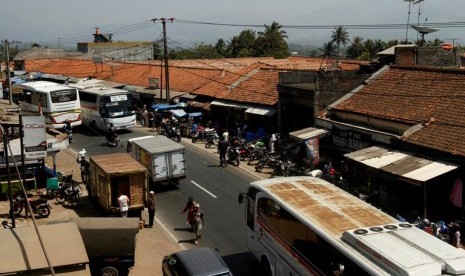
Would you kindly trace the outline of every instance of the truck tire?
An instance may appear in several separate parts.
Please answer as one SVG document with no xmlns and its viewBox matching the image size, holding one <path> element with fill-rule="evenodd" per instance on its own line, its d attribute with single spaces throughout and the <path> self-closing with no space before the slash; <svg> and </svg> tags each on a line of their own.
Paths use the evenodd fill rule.
<svg viewBox="0 0 465 276">
<path fill-rule="evenodd" d="M 104 276 L 119 276 L 119 272 L 117 268 L 112 266 L 108 266 L 101 269 L 101 275 Z"/>
</svg>

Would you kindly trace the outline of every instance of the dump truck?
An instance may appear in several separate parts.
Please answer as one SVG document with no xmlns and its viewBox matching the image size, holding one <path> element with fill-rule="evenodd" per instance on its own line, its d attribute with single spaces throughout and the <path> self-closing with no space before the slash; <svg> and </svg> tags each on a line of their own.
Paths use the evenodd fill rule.
<svg viewBox="0 0 465 276">
<path fill-rule="evenodd" d="M 130 200 L 129 212 L 129 216 L 134 216 L 141 217 L 141 213 L 144 209 L 147 198 L 147 194 L 148 176 L 147 169 L 126 153 L 111 153 L 91 156 L 89 162 L 89 167 L 90 175 L 87 187 L 90 200 L 98 205 L 110 215 L 119 213 L 119 208 L 117 200 L 118 192 L 128 196 Z"/>
<path fill-rule="evenodd" d="M 178 184 L 180 179 L 186 178 L 185 153 L 184 146 L 162 135 L 157 136 L 146 136 L 134 138 L 129 140 L 127 146 L 127 153 L 131 156 L 147 169 L 150 178 L 151 186 L 158 183 L 167 182 Z"/>
<path fill-rule="evenodd" d="M 70 218 L 69 221 L 76 224 L 82 237 L 90 264 L 92 275 L 127 275 L 129 270 L 135 265 L 136 235 L 139 231 L 139 218 L 132 218 L 79 217 L 77 218 Z"/>
</svg>

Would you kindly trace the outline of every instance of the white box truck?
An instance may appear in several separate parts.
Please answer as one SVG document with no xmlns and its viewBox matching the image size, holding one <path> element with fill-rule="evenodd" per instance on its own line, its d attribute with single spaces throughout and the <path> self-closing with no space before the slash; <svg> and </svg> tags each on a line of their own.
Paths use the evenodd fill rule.
<svg viewBox="0 0 465 276">
<path fill-rule="evenodd" d="M 129 140 L 127 146 L 127 153 L 131 156 L 145 167 L 147 168 L 152 184 L 167 182 L 177 184 L 180 179 L 186 178 L 185 154 L 185 150 L 184 146 L 162 135 L 156 136 L 146 136 L 134 138 Z"/>
</svg>

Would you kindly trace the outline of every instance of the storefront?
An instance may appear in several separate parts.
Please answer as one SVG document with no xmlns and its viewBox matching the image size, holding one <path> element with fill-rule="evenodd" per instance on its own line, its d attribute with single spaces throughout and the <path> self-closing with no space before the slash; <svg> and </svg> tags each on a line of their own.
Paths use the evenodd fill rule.
<svg viewBox="0 0 465 276">
<path fill-rule="evenodd" d="M 376 146 L 372 146 L 364 149 L 348 153 L 344 155 L 350 163 L 352 178 L 350 183 L 352 191 L 359 191 L 366 196 L 367 201 L 379 208 L 392 214 L 399 214 L 407 218 L 426 217 L 431 218 L 444 219 L 444 215 L 449 214 L 450 199 L 454 184 L 459 177 L 457 165 L 420 158 L 408 153 Z"/>
<path fill-rule="evenodd" d="M 319 166 L 320 158 L 320 153 L 319 144 L 320 138 L 330 133 L 329 131 L 322 129 L 311 127 L 309 127 L 289 133 L 289 137 L 296 141 L 296 145 L 298 149 L 296 155 L 304 161 L 302 161 L 307 168 L 316 168 Z"/>
</svg>

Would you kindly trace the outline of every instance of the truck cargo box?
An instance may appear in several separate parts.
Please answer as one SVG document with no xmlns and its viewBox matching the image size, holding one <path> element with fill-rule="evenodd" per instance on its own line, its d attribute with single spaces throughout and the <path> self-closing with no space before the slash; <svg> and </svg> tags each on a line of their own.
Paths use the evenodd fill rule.
<svg viewBox="0 0 465 276">
<path fill-rule="evenodd" d="M 157 136 L 146 136 L 135 138 L 129 140 L 127 150 L 130 155 L 147 169 L 153 183 L 158 183 L 164 181 L 176 182 L 186 177 L 185 156 L 185 150 L 184 146 L 164 136 L 161 135 Z"/>
<path fill-rule="evenodd" d="M 109 154 L 95 155 L 90 157 L 89 166 L 90 173 L 88 189 L 89 197 L 107 212 L 111 213 L 118 212 L 117 196 L 119 192 L 128 196 L 130 200 L 129 213 L 135 214 L 140 213 L 144 209 L 147 196 L 147 190 L 148 178 L 147 169 L 127 154 L 125 153 L 113 153 Z"/>
</svg>

